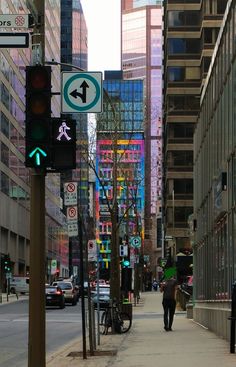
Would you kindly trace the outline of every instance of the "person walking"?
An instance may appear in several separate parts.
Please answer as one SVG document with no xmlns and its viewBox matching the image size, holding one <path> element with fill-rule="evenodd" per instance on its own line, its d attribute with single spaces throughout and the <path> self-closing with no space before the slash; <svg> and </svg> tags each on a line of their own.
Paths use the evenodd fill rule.
<svg viewBox="0 0 236 367">
<path fill-rule="evenodd" d="M 160 288 L 160 291 L 163 292 L 163 299 L 162 303 L 164 311 L 164 329 L 167 331 L 172 331 L 172 327 L 176 306 L 176 294 L 178 286 L 177 280 L 173 277 L 163 282 Z"/>
</svg>

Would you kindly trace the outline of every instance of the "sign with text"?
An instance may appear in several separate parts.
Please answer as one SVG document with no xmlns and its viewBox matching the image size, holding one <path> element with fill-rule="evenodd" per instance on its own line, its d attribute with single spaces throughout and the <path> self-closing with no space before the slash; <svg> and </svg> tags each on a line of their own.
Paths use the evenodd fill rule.
<svg viewBox="0 0 236 367">
<path fill-rule="evenodd" d="M 78 236 L 78 225 L 77 221 L 70 221 L 72 222 L 68 222 L 68 235 L 69 237 L 73 237 Z"/>
<path fill-rule="evenodd" d="M 71 222 L 77 221 L 78 217 L 78 210 L 77 206 L 71 206 L 67 208 L 67 221 L 68 223 Z"/>
<path fill-rule="evenodd" d="M 28 28 L 29 26 L 29 14 L 0 14 L 0 27 L 3 28 Z"/>
<path fill-rule="evenodd" d="M 66 206 L 70 206 L 77 205 L 77 182 L 68 182 L 64 184 L 64 205 Z"/>
</svg>

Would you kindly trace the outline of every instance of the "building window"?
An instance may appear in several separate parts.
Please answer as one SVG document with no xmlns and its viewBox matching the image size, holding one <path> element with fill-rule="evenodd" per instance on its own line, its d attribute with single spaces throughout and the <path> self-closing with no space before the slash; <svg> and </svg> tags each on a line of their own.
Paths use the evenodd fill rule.
<svg viewBox="0 0 236 367">
<path fill-rule="evenodd" d="M 198 54 L 200 51 L 200 40 L 198 39 L 191 39 L 173 38 L 168 40 L 168 51 L 170 55 L 173 54 Z"/>
<path fill-rule="evenodd" d="M 1 190 L 4 194 L 9 195 L 9 177 L 5 174 L 2 172 L 0 172 L 0 192 Z"/>
<path fill-rule="evenodd" d="M 9 148 L 3 143 L 1 143 L 1 162 L 5 164 L 8 168 L 9 166 Z"/>
<path fill-rule="evenodd" d="M 9 137 L 9 122 L 5 115 L 4 116 L 3 112 L 1 112 L 1 122 L 0 120 L 1 131 L 8 139 Z"/>
<path fill-rule="evenodd" d="M 199 11 L 169 11 L 168 14 L 168 27 L 195 26 L 201 25 L 200 24 L 200 16 Z"/>
</svg>

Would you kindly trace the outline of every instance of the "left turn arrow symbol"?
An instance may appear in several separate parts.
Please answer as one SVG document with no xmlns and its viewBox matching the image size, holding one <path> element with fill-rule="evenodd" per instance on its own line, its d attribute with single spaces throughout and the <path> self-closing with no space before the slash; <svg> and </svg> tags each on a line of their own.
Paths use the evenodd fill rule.
<svg viewBox="0 0 236 367">
<path fill-rule="evenodd" d="M 90 87 L 89 86 L 86 82 L 87 81 L 83 81 L 81 85 L 80 84 L 80 88 L 82 88 L 82 93 L 78 92 L 77 89 L 73 90 L 70 94 L 71 96 L 75 98 L 80 97 L 83 103 L 86 103 L 86 89 Z"/>
</svg>

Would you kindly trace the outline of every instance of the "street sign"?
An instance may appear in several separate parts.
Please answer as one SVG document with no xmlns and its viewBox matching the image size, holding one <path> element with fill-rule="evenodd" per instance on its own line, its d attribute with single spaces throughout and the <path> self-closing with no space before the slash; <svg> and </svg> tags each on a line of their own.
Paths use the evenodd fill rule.
<svg viewBox="0 0 236 367">
<path fill-rule="evenodd" d="M 51 275 L 52 275 L 56 274 L 57 268 L 57 260 L 56 259 L 52 259 L 51 262 Z"/>
<path fill-rule="evenodd" d="M 73 237 L 78 236 L 78 225 L 77 221 L 69 221 L 68 224 L 68 235 L 69 237 Z"/>
<path fill-rule="evenodd" d="M 77 205 L 77 182 L 68 182 L 64 184 L 64 205 L 66 206 L 70 206 Z"/>
<path fill-rule="evenodd" d="M 0 48 L 28 48 L 29 46 L 29 33 L 9 33 L 3 32 L 1 33 L 0 34 Z"/>
<path fill-rule="evenodd" d="M 78 210 L 77 206 L 71 206 L 67 208 L 67 222 L 76 221 L 78 218 Z"/>
<path fill-rule="evenodd" d="M 134 236 L 130 238 L 130 243 L 131 247 L 136 248 L 140 248 L 141 246 L 141 237 L 139 236 Z"/>
<path fill-rule="evenodd" d="M 128 256 L 128 245 L 123 245 L 123 244 L 119 246 L 120 254 L 121 257 L 125 257 Z"/>
<path fill-rule="evenodd" d="M 0 14 L 0 27 L 3 28 L 28 28 L 29 26 L 29 14 Z"/>
<path fill-rule="evenodd" d="M 89 240 L 88 243 L 88 261 L 92 262 L 93 261 L 97 261 L 97 245 L 96 240 Z"/>
<path fill-rule="evenodd" d="M 102 112 L 102 72 L 62 72 L 62 84 L 61 96 L 62 100 L 61 103 L 62 113 L 95 113 Z"/>
</svg>

